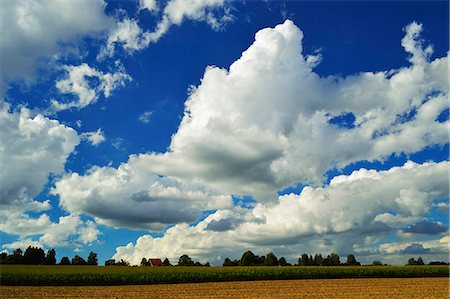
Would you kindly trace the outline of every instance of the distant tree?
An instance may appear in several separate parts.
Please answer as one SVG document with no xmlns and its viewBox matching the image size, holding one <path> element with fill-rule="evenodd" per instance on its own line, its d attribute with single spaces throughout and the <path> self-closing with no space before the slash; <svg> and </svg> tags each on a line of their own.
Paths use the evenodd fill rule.
<svg viewBox="0 0 450 299">
<path fill-rule="evenodd" d="M 55 265 L 56 263 L 56 251 L 53 249 L 51 249 L 47 251 L 47 254 L 45 258 L 45 264 L 48 265 Z"/>
<path fill-rule="evenodd" d="M 233 260 L 233 261 L 228 258 L 225 258 L 223 265 L 224 266 L 239 266 L 239 261 L 237 260 Z"/>
<path fill-rule="evenodd" d="M 304 253 L 303 253 L 299 259 L 298 264 L 299 262 L 299 266 L 310 266 L 311 264 L 310 258 L 309 258 L 308 254 Z"/>
<path fill-rule="evenodd" d="M 5 264 L 6 262 L 7 257 L 7 253 L 6 252 L 2 252 L 1 254 L 0 252 L 0 264 Z"/>
<path fill-rule="evenodd" d="M 410 258 L 408 261 L 407 265 L 417 265 L 417 263 L 414 258 Z"/>
<path fill-rule="evenodd" d="M 417 265 L 425 265 L 425 264 L 421 257 L 419 257 L 418 256 Z"/>
<path fill-rule="evenodd" d="M 250 251 L 246 251 L 243 255 L 240 260 L 240 266 L 249 266 L 257 264 L 257 259 L 255 255 Z"/>
<path fill-rule="evenodd" d="M 169 258 L 165 258 L 162 264 L 164 265 L 162 266 L 172 266 L 169 260 L 167 259 Z"/>
<path fill-rule="evenodd" d="M 87 264 L 90 265 L 98 265 L 98 263 L 97 254 L 94 252 L 90 252 L 90 253 L 88 257 Z"/>
<path fill-rule="evenodd" d="M 116 263 L 114 259 L 110 259 L 105 261 L 105 266 L 114 266 Z"/>
<path fill-rule="evenodd" d="M 266 257 L 264 255 L 260 256 L 255 255 L 255 264 L 254 262 L 253 266 L 262 266 L 266 264 Z"/>
<path fill-rule="evenodd" d="M 83 258 L 78 255 L 75 255 L 72 259 L 71 264 L 74 265 L 87 265 L 87 263 Z"/>
<path fill-rule="evenodd" d="M 142 259 L 140 265 L 141 266 L 150 266 L 150 264 L 145 257 L 143 258 Z"/>
<path fill-rule="evenodd" d="M 23 256 L 24 263 L 26 264 L 30 264 L 35 265 L 44 264 L 45 260 L 45 253 L 43 249 L 41 248 L 29 246 L 26 250 Z"/>
<path fill-rule="evenodd" d="M 117 266 L 130 266 L 130 263 L 129 262 L 122 259 L 114 264 Z"/>
<path fill-rule="evenodd" d="M 195 264 L 192 260 L 188 255 L 184 255 L 180 256 L 178 263 L 178 266 L 194 266 Z"/>
<path fill-rule="evenodd" d="M 339 256 L 335 253 L 332 253 L 326 257 L 324 261 L 324 265 L 329 266 L 339 266 L 340 264 L 340 260 Z"/>
<path fill-rule="evenodd" d="M 283 257 L 281 257 L 278 262 L 279 265 L 282 266 L 287 266 L 287 263 L 285 258 Z"/>
<path fill-rule="evenodd" d="M 361 265 L 358 261 L 357 263 L 355 256 L 353 254 L 350 254 L 347 256 L 347 260 L 346 265 L 353 266 L 359 266 Z"/>
<path fill-rule="evenodd" d="M 278 260 L 276 256 L 271 252 L 269 253 L 268 253 L 265 259 L 264 264 L 264 265 L 269 266 L 278 266 Z"/>
<path fill-rule="evenodd" d="M 313 259 L 313 264 L 316 266 L 322 266 L 324 261 L 324 260 L 321 254 L 315 254 L 314 261 Z"/>
<path fill-rule="evenodd" d="M 383 265 L 381 261 L 375 260 L 377 261 L 373 261 L 372 264 L 374 266 L 382 266 Z"/>
<path fill-rule="evenodd" d="M 24 262 L 23 257 L 23 253 L 21 249 L 20 248 L 13 250 L 12 254 L 8 255 L 7 255 L 5 263 L 8 264 L 23 264 Z"/>
<path fill-rule="evenodd" d="M 427 265 L 449 265 L 448 263 L 440 261 L 432 261 Z"/>
<path fill-rule="evenodd" d="M 66 256 L 62 257 L 62 258 L 59 264 L 62 265 L 70 265 L 71 263 L 68 257 Z"/>
</svg>

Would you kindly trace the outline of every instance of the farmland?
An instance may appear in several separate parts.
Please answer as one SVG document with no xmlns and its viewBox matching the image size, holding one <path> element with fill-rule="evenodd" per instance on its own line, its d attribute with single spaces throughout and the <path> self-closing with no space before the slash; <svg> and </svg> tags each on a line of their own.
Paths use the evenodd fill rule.
<svg viewBox="0 0 450 299">
<path fill-rule="evenodd" d="M 71 286 L 67 287 L 57 286 L 0 286 L 0 298 L 111 298 L 239 298 L 373 298 L 448 298 L 449 289 L 448 278 L 359 278 L 357 279 L 319 279 L 297 280 L 269 281 L 223 282 L 146 285 L 100 286 Z"/>
<path fill-rule="evenodd" d="M 402 278 L 425 277 L 449 277 L 449 266 L 365 266 L 357 267 L 345 266 L 327 267 L 323 266 L 317 267 L 135 267 L 113 266 L 109 267 L 91 266 L 42 266 L 20 265 L 1 265 L 0 269 L 1 277 L 1 285 L 20 285 L 37 286 L 41 285 L 82 286 L 90 285 L 94 286 L 107 285 L 137 285 L 183 283 L 205 282 L 240 281 L 269 280 L 316 279 L 343 278 Z"/>
</svg>

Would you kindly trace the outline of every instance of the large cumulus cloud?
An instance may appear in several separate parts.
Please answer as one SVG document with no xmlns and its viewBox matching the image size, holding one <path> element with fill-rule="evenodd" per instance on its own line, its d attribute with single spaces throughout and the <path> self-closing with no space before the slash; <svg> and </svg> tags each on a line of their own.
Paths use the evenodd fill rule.
<svg viewBox="0 0 450 299">
<path fill-rule="evenodd" d="M 274 204 L 266 204 L 260 203 L 250 209 L 239 207 L 229 210 L 220 210 L 212 214 L 195 226 L 177 225 L 167 230 L 163 237 L 154 238 L 149 235 L 142 236 L 136 242 L 117 248 L 114 258 L 118 259 L 123 258 L 137 264 L 144 257 L 154 256 L 169 257 L 175 262 L 181 254 L 188 254 L 196 258 L 220 264 L 226 256 L 236 258 L 249 248 L 261 254 L 273 250 L 292 259 L 302 252 L 319 252 L 326 254 L 335 251 L 341 254 L 356 252 L 364 259 L 364 255 L 380 258 L 380 255 L 400 253 L 406 246 L 388 251 L 389 245 L 378 246 L 381 237 L 419 219 L 426 216 L 435 201 L 448 196 L 449 186 L 447 174 L 450 162 L 446 162 L 417 164 L 409 162 L 402 166 L 383 171 L 360 169 L 347 176 L 339 176 L 333 179 L 328 187 L 320 188 L 305 187 L 299 195 L 295 194 L 280 196 Z M 416 202 L 423 208 L 417 210 L 413 207 L 404 204 L 405 199 Z M 446 252 L 445 244 L 441 244 L 436 252 L 442 254 Z M 402 261 L 391 258 L 391 261 L 398 263 Z M 420 239 L 415 239 L 415 243 L 420 243 Z M 424 246 L 428 246 L 424 240 Z"/>
<path fill-rule="evenodd" d="M 419 37 L 422 25 L 414 23 L 406 27 L 402 45 L 409 54 L 410 66 L 378 73 L 367 72 L 345 77 L 320 77 L 312 69 L 321 57 L 301 55 L 303 32 L 288 20 L 283 24 L 259 31 L 255 37 L 255 41 L 228 70 L 208 66 L 199 86 L 192 88 L 178 132 L 173 136 L 169 151 L 163 154 L 142 156 L 157 174 L 174 176 L 191 181 L 200 181 L 224 193 L 249 194 L 264 198 L 287 186 L 300 182 L 304 183 L 321 184 L 326 171 L 335 167 L 340 168 L 361 160 L 383 160 L 391 154 L 413 153 L 433 144 L 446 144 L 448 140 L 448 122 L 437 122 L 438 115 L 447 108 L 448 82 L 447 57 L 429 61 L 430 47 L 424 48 Z M 336 125 L 332 120 L 346 114 L 354 115 L 354 123 L 349 126 Z"/>
<path fill-rule="evenodd" d="M 275 200 L 276 191 L 297 183 L 321 185 L 328 170 L 342 167 L 361 160 L 382 161 L 391 154 L 418 152 L 430 145 L 442 145 L 448 143 L 448 120 L 438 121 L 438 115 L 447 108 L 448 84 L 447 57 L 430 60 L 431 47 L 425 46 L 419 36 L 423 26 L 415 22 L 407 26 L 401 44 L 408 54 L 409 66 L 377 73 L 367 72 L 345 77 L 334 76 L 321 77 L 312 70 L 322 57 L 302 54 L 303 33 L 291 20 L 272 28 L 265 28 L 256 33 L 254 42 L 228 70 L 211 66 L 207 68 L 199 86 L 192 87 L 185 105 L 185 114 L 167 152 L 135 155 L 118 168 L 96 167 L 84 175 L 70 174 L 57 183 L 53 194 L 59 194 L 62 206 L 69 211 L 87 213 L 110 225 L 135 227 L 162 228 L 163 224 L 193 221 L 202 209 L 216 209 L 230 201 L 228 194 L 253 196 L 260 201 Z M 421 199 L 412 205 L 411 198 L 424 198 L 424 194 L 405 188 L 398 196 L 398 204 L 410 208 L 410 217 L 417 217 L 426 207 Z M 336 121 L 343 115 L 351 115 L 354 120 L 344 125 Z M 380 215 L 381 223 L 400 221 L 391 215 Z M 167 195 L 165 188 L 176 191 Z"/>
</svg>

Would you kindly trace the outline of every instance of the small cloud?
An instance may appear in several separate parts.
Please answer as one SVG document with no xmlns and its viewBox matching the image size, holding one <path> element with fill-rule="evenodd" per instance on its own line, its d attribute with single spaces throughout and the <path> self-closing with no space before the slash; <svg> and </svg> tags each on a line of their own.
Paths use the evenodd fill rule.
<svg viewBox="0 0 450 299">
<path fill-rule="evenodd" d="M 430 252 L 430 249 L 428 248 L 424 248 L 422 244 L 414 243 L 412 244 L 401 251 L 401 253 L 410 254 L 425 254 Z"/>
<path fill-rule="evenodd" d="M 410 233 L 429 234 L 439 234 L 448 231 L 448 227 L 442 223 L 440 222 L 431 222 L 424 220 L 419 222 L 418 222 L 408 226 L 407 228 L 403 230 L 406 233 Z"/>
<path fill-rule="evenodd" d="M 149 123 L 154 112 L 155 111 L 145 111 L 145 112 L 141 114 L 138 118 L 139 121 L 145 124 L 148 124 Z"/>
<path fill-rule="evenodd" d="M 123 138 L 117 137 L 112 140 L 111 145 L 116 149 L 120 151 L 121 151 L 125 150 L 125 146 L 124 144 L 125 140 Z"/>
<path fill-rule="evenodd" d="M 81 134 L 81 138 L 89 142 L 93 145 L 96 146 L 106 140 L 106 138 L 104 135 L 104 133 L 100 127 L 97 131 L 93 132 L 86 132 Z"/>
</svg>

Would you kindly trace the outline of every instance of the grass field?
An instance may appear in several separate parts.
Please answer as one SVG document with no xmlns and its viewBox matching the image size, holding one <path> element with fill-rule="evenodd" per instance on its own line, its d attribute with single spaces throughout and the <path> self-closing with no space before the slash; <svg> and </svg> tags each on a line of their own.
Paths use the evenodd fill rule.
<svg viewBox="0 0 450 299">
<path fill-rule="evenodd" d="M 213 298 L 217 299 L 226 298 L 275 298 L 279 299 L 290 298 L 440 298 L 447 299 L 449 292 L 448 278 L 360 278 L 356 279 L 318 279 L 271 281 L 221 282 L 177 284 L 104 286 L 0 286 L 0 298 L 4 299 L 11 298 L 139 298 Z"/>
<path fill-rule="evenodd" d="M 153 267 L 130 267 L 112 266 L 108 267 L 98 266 L 42 266 L 20 265 L 0 265 L 1 285 L 85 285 L 131 285 L 177 283 L 235 281 L 269 280 L 306 279 L 345 278 L 388 278 L 435 277 L 449 277 L 449 266 L 374 266 L 350 267 L 346 266 L 336 267 Z"/>
</svg>

